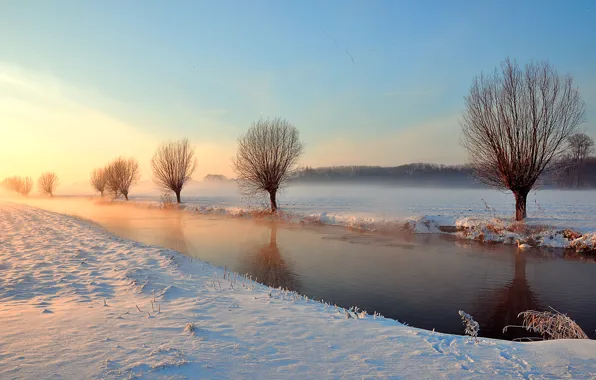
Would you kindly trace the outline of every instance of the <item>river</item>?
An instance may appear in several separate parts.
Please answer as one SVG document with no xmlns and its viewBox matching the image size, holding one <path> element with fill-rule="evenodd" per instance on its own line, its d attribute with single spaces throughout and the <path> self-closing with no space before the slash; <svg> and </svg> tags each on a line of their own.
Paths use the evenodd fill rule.
<svg viewBox="0 0 596 380">
<path fill-rule="evenodd" d="M 290 224 L 214 215 L 202 215 L 174 210 L 151 209 L 132 205 L 101 205 L 82 198 L 43 200 L 30 199 L 28 204 L 57 212 L 85 217 L 99 223 L 109 231 L 121 237 L 147 244 L 162 246 L 231 270 L 249 275 L 270 286 L 288 288 L 310 297 L 344 307 L 356 306 L 371 313 L 376 312 L 412 326 L 448 333 L 462 334 L 464 330 L 457 312 L 462 309 L 480 322 L 480 336 L 508 339 L 530 336 L 529 332 L 516 328 L 503 332 L 503 326 L 520 324 L 516 314 L 527 309 L 545 310 L 551 307 L 567 314 L 578 323 L 591 338 L 596 337 L 596 285 L 596 267 L 593 260 L 566 256 L 563 251 L 551 250 L 518 251 L 516 247 L 460 241 L 444 235 L 384 234 L 354 231 L 335 226 Z"/>
</svg>

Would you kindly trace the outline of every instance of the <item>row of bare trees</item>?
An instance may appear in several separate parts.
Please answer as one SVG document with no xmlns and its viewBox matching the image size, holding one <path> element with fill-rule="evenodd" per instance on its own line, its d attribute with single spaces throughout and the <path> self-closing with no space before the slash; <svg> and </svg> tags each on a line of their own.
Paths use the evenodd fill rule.
<svg viewBox="0 0 596 380">
<path fill-rule="evenodd" d="M 105 192 L 115 198 L 122 196 L 127 200 L 129 195 L 130 187 L 138 182 L 140 178 L 139 164 L 137 160 L 133 158 L 118 157 L 110 162 L 103 168 L 94 169 L 91 174 L 90 183 L 93 188 L 100 193 L 103 198 Z"/>
<path fill-rule="evenodd" d="M 492 75 L 481 75 L 474 80 L 470 93 L 465 99 L 466 108 L 461 118 L 462 136 L 462 145 L 466 148 L 478 179 L 486 184 L 497 188 L 510 190 L 515 196 L 516 220 L 521 221 L 527 217 L 527 195 L 543 175 L 559 168 L 565 157 L 576 167 L 582 163 L 593 149 L 594 143 L 587 135 L 578 132 L 578 126 L 585 121 L 585 104 L 571 75 L 561 75 L 547 62 L 530 63 L 522 68 L 516 62 L 506 59 Z M 272 212 L 277 211 L 277 193 L 290 179 L 291 174 L 304 150 L 297 128 L 283 118 L 257 120 L 238 140 L 238 149 L 233 165 L 241 191 L 245 195 L 252 196 L 262 193 L 268 193 Z M 167 143 L 158 148 L 152 160 L 154 181 L 160 188 L 174 192 L 179 203 L 181 190 L 196 168 L 194 149 L 189 146 L 188 139 L 175 143 Z"/>
<path fill-rule="evenodd" d="M 474 80 L 470 93 L 465 99 L 466 108 L 462 116 L 462 144 L 467 150 L 477 177 L 484 183 L 497 188 L 510 190 L 515 196 L 516 220 L 527 218 L 527 196 L 540 177 L 556 168 L 567 152 L 572 163 L 577 166 L 588 156 L 594 145 L 593 141 L 577 131 L 578 127 L 585 119 L 585 105 L 571 75 L 561 75 L 547 62 L 531 63 L 522 68 L 515 62 L 508 59 L 491 75 L 481 75 Z M 241 191 L 245 195 L 268 193 L 272 212 L 277 210 L 277 193 L 288 181 L 304 149 L 296 127 L 283 118 L 257 120 L 238 141 L 238 149 L 233 165 Z M 176 142 L 164 143 L 156 151 L 151 162 L 154 182 L 163 190 L 175 192 L 178 204 L 181 200 L 180 194 L 186 182 L 190 179 L 197 165 L 193 149 L 186 139 Z M 103 169 L 94 170 L 90 182 L 102 195 L 105 188 L 115 196 L 122 195 L 127 199 L 129 187 L 138 179 L 138 161 L 119 158 Z"/>
<path fill-rule="evenodd" d="M 197 165 L 194 149 L 186 138 L 177 142 L 170 142 L 162 144 L 155 153 L 152 159 L 153 179 L 159 188 L 167 192 L 171 191 L 175 193 L 177 202 L 181 203 L 181 192 L 186 182 L 190 179 Z M 91 173 L 90 184 L 103 197 L 105 192 L 115 198 L 122 196 L 128 201 L 130 187 L 137 183 L 140 178 L 139 162 L 135 159 L 120 157 L 110 162 L 103 168 L 94 169 Z"/>
<path fill-rule="evenodd" d="M 254 123 L 244 135 L 239 138 L 237 155 L 233 162 L 233 166 L 238 176 L 237 180 L 243 195 L 254 196 L 263 193 L 268 193 L 272 212 L 277 211 L 277 192 L 288 183 L 292 171 L 296 166 L 303 151 L 303 147 L 297 128 L 286 120 L 279 118 L 262 119 Z M 166 142 L 159 146 L 152 157 L 151 164 L 154 184 L 164 192 L 171 192 L 175 194 L 177 203 L 181 203 L 181 192 L 185 185 L 191 178 L 197 166 L 194 148 L 186 138 L 178 141 Z M 121 157 L 113 161 L 103 168 L 93 170 L 90 177 L 90 185 L 103 196 L 106 192 L 114 197 L 123 196 L 127 201 L 130 187 L 139 180 L 139 163 L 133 158 L 125 159 Z"/>
<path fill-rule="evenodd" d="M 12 176 L 4 179 L 1 184 L 3 188 L 9 191 L 13 191 L 23 196 L 27 196 L 31 193 L 33 186 L 33 180 L 29 177 Z M 37 183 L 39 191 L 43 194 L 53 196 L 54 191 L 59 183 L 57 175 L 52 172 L 45 172 L 38 178 Z"/>
<path fill-rule="evenodd" d="M 585 119 L 585 105 L 571 75 L 561 75 L 547 62 L 531 63 L 522 68 L 515 62 L 508 59 L 491 75 L 481 75 L 474 80 L 470 93 L 465 99 L 466 108 L 462 116 L 462 145 L 466 148 L 477 177 L 484 183 L 497 188 L 510 190 L 515 196 L 516 220 L 527 218 L 527 196 L 542 175 L 557 169 L 565 159 L 577 167 L 583 162 L 593 149 L 594 143 L 587 135 L 578 132 L 578 127 Z M 272 212 L 278 211 L 277 194 L 288 182 L 304 150 L 297 128 L 283 118 L 257 120 L 238 140 L 238 150 L 233 165 L 241 192 L 248 197 L 263 193 L 268 194 Z M 151 161 L 154 183 L 162 190 L 175 193 L 177 202 L 181 203 L 181 191 L 192 176 L 197 166 L 194 149 L 186 138 L 180 141 L 163 143 L 156 151 Z M 128 201 L 130 187 L 139 180 L 139 162 L 133 158 L 118 157 L 103 168 L 91 172 L 91 185 L 103 196 L 105 191 L 115 197 L 122 196 Z M 57 177 L 52 173 L 44 173 L 38 182 L 40 189 L 51 195 L 57 183 Z M 23 180 L 14 186 L 24 192 L 30 191 L 31 183 Z"/>
<path fill-rule="evenodd" d="M 14 176 L 10 177 L 4 179 L 1 184 L 4 189 L 10 191 L 15 192 L 19 194 L 24 196 L 28 196 L 31 191 L 33 186 L 33 182 L 31 178 L 27 177 Z"/>
</svg>

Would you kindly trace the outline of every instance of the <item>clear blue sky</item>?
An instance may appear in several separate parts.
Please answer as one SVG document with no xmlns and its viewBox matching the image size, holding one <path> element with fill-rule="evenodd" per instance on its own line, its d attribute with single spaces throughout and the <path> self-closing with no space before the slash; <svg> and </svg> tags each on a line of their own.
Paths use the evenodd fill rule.
<svg viewBox="0 0 596 380">
<path fill-rule="evenodd" d="M 131 127 L 132 133 L 147 136 L 149 141 L 186 135 L 212 153 L 203 156 L 205 171 L 226 171 L 236 137 L 260 116 L 283 116 L 298 126 L 308 147 L 304 164 L 399 164 L 412 161 L 463 162 L 466 156 L 457 144 L 459 135 L 458 116 L 463 108 L 463 100 L 474 77 L 484 71 L 492 71 L 507 56 L 522 62 L 549 59 L 559 71 L 573 74 L 588 106 L 588 122 L 582 126 L 593 136 L 596 128 L 596 0 L 558 1 L 118 1 L 5 1 L 0 2 L 0 86 L 0 101 L 18 98 L 20 103 L 52 105 L 58 93 L 64 111 L 75 105 Z M 64 131 L 76 143 L 98 129 L 92 115 L 82 112 L 74 130 Z M 0 123 L 0 130 L 36 128 L 31 123 L 20 125 L 17 113 Z M 42 86 L 53 94 L 43 97 L 22 92 Z M 88 146 L 85 152 L 99 147 Z"/>
</svg>

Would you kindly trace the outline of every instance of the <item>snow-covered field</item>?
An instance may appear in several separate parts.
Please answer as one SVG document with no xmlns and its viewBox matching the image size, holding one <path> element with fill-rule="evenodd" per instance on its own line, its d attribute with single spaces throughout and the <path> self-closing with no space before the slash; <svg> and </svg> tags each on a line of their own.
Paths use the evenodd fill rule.
<svg viewBox="0 0 596 380">
<path fill-rule="evenodd" d="M 367 315 L 346 319 L 346 311 L 279 290 L 269 288 L 167 249 L 146 246 L 112 236 L 94 224 L 22 205 L 0 203 L 0 378 L 293 378 L 427 378 L 431 377 L 466 378 L 512 377 L 517 378 L 596 378 L 596 342 L 588 340 L 519 343 L 481 339 L 476 344 L 465 337 L 440 334 L 408 327 L 391 320 Z"/>
</svg>

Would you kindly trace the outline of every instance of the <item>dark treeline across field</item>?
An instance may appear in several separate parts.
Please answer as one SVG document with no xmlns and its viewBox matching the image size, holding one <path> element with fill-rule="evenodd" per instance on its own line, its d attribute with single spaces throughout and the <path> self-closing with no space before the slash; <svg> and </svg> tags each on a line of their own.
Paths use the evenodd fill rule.
<svg viewBox="0 0 596 380">
<path fill-rule="evenodd" d="M 486 187 L 475 178 L 472 167 L 467 165 L 447 165 L 424 163 L 415 163 L 392 167 L 370 166 L 339 166 L 312 168 L 307 166 L 299 169 L 295 174 L 294 181 L 298 183 L 331 182 L 352 182 L 383 183 L 407 186 L 468 187 L 476 188 L 481 187 Z M 542 178 L 539 187 L 546 188 L 582 188 L 587 189 L 596 188 L 596 157 L 589 157 L 581 165 L 575 165 L 564 163 L 559 164 L 560 169 Z"/>
<path fill-rule="evenodd" d="M 457 187 L 476 187 L 483 186 L 474 179 L 472 170 L 469 166 L 461 165 L 443 165 L 423 163 L 416 163 L 392 167 L 370 166 L 339 166 L 314 168 L 310 167 L 303 167 L 295 173 L 294 182 L 346 182 L 389 183 L 407 186 L 417 186 L 421 185 L 428 186 Z"/>
</svg>

